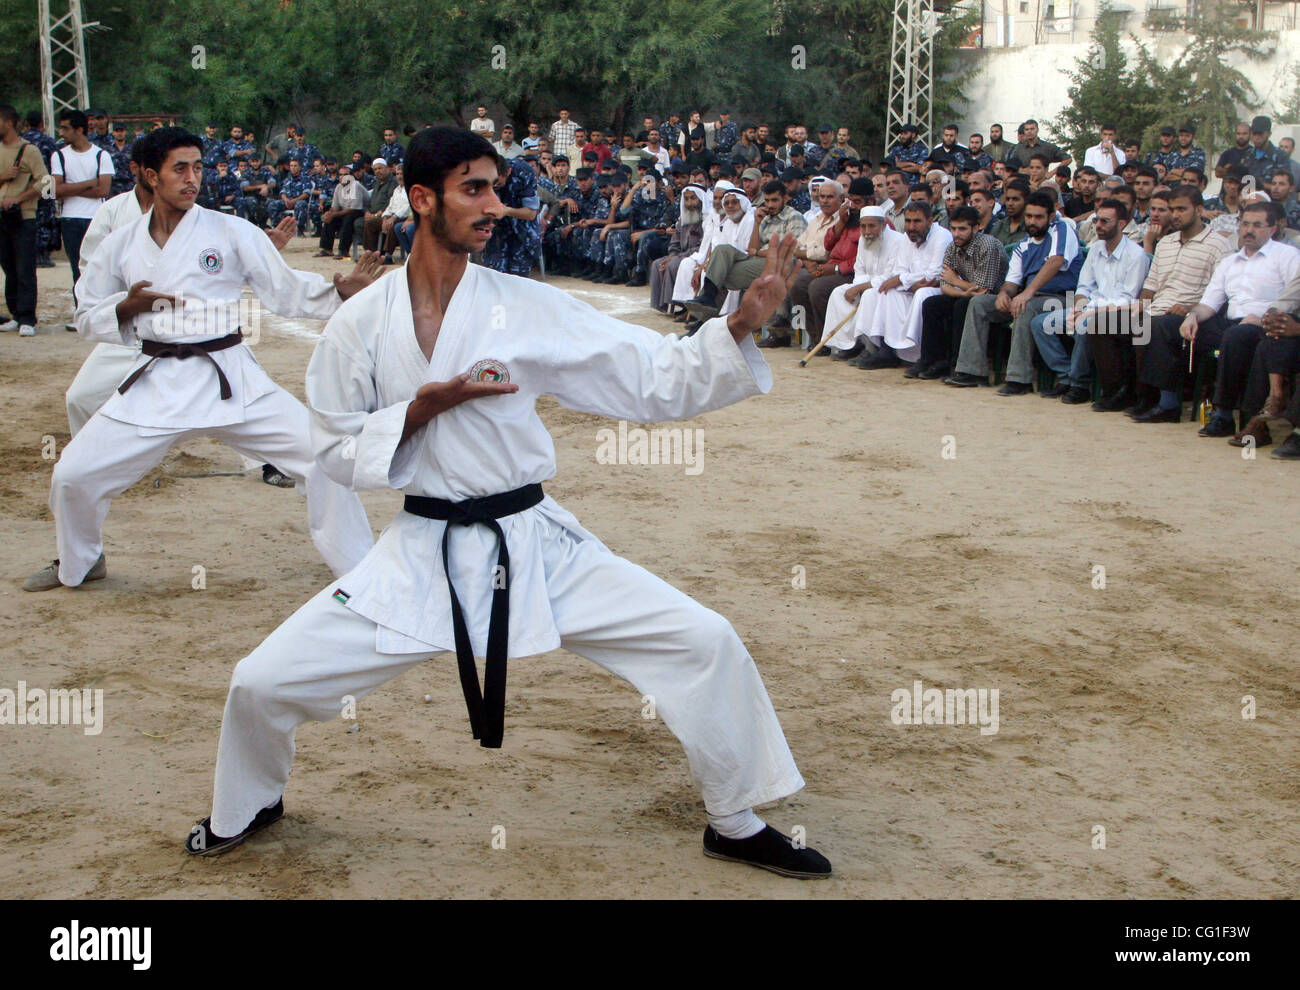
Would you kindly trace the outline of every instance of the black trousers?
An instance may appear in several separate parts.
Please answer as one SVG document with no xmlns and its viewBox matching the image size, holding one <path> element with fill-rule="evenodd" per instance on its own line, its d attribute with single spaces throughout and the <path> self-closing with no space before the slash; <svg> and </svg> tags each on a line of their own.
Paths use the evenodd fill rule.
<svg viewBox="0 0 1300 990">
<path fill-rule="evenodd" d="M 36 265 L 37 243 L 37 222 L 36 218 L 24 219 L 15 211 L 1 211 L 0 216 L 0 267 L 5 277 L 5 298 L 10 317 L 22 325 L 36 326 L 37 281 Z"/>
<path fill-rule="evenodd" d="M 1240 404 L 1243 423 L 1261 410 L 1270 392 L 1269 374 L 1280 374 L 1291 380 L 1300 370 L 1300 337 L 1274 337 L 1263 336 L 1257 343 Z M 1289 411 L 1284 415 L 1295 427 L 1300 425 L 1300 387 L 1293 394 Z M 1216 391 L 1216 408 L 1233 408 L 1218 406 Z"/>
<path fill-rule="evenodd" d="M 938 363 L 947 363 L 951 369 L 955 365 L 968 306 L 972 297 L 955 297 L 941 294 L 924 300 L 922 304 L 922 346 L 919 364 L 922 369 Z"/>
<path fill-rule="evenodd" d="M 1139 379 L 1142 383 L 1161 390 L 1181 393 L 1188 370 L 1188 361 L 1179 329 L 1185 317 L 1174 315 L 1165 315 L 1152 320 L 1151 339 L 1148 345 Z M 1195 355 L 1202 357 L 1218 349 L 1227 328 L 1236 325 L 1236 320 L 1229 321 L 1218 314 L 1200 322 L 1194 344 Z"/>
<path fill-rule="evenodd" d="M 1220 342 L 1216 384 L 1213 399 L 1215 410 L 1231 411 L 1241 408 L 1258 345 L 1264 337 L 1263 327 L 1253 324 L 1239 323 L 1226 329 Z M 1263 378 L 1267 390 L 1267 374 Z"/>
<path fill-rule="evenodd" d="M 90 223 L 90 219 L 78 218 L 61 218 L 61 226 L 63 245 L 71 266 L 75 302 L 75 288 L 80 276 L 80 247 Z"/>
<path fill-rule="evenodd" d="M 320 238 L 320 249 L 326 251 L 333 251 L 335 237 L 339 237 L 339 253 L 346 255 L 350 253 L 353 237 L 353 226 L 357 217 L 364 213 L 360 210 L 348 210 L 335 215 L 329 222 L 324 225 Z"/>
</svg>

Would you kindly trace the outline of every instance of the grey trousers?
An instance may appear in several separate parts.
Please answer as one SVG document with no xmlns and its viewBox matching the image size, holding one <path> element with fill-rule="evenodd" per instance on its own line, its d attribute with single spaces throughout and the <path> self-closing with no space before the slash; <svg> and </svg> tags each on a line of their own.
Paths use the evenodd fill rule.
<svg viewBox="0 0 1300 990">
<path fill-rule="evenodd" d="M 967 310 L 956 367 L 955 371 L 982 377 L 989 377 L 988 341 L 990 326 L 994 323 L 1012 323 L 1011 349 L 1005 376 L 1007 381 L 1028 384 L 1032 383 L 1034 344 L 1030 322 L 1054 301 L 1060 305 L 1061 296 L 1047 294 L 1039 295 L 1030 300 L 1018 318 L 995 308 L 996 295 L 989 294 L 973 296 Z"/>
<path fill-rule="evenodd" d="M 721 290 L 745 290 L 757 278 L 761 276 L 766 265 L 766 259 L 762 257 L 752 257 L 730 245 L 723 244 L 713 248 L 704 276 Z M 790 299 L 788 295 L 775 314 L 774 322 L 788 324 L 790 311 Z"/>
</svg>

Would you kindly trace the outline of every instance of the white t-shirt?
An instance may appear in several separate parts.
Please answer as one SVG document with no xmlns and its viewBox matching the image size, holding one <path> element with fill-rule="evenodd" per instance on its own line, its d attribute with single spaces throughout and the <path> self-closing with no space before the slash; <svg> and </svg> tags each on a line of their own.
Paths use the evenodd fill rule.
<svg viewBox="0 0 1300 990">
<path fill-rule="evenodd" d="M 77 152 L 70 146 L 66 146 L 51 154 L 50 170 L 52 175 L 61 176 L 69 183 L 89 181 L 100 175 L 115 175 L 111 154 L 93 144 L 83 152 Z M 73 196 L 62 199 L 62 218 L 91 219 L 105 200 L 100 197 Z"/>
<path fill-rule="evenodd" d="M 484 133 L 491 132 L 495 135 L 495 123 L 489 118 L 480 118 L 476 117 L 471 120 L 469 129 L 475 133 Z"/>
</svg>

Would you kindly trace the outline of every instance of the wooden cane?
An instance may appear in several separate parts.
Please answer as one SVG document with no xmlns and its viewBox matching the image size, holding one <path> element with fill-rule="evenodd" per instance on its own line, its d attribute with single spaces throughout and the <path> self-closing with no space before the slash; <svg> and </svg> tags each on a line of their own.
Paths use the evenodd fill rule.
<svg viewBox="0 0 1300 990">
<path fill-rule="evenodd" d="M 799 367 L 805 367 L 808 359 L 820 352 L 827 343 L 829 339 L 835 335 L 845 324 L 851 318 L 856 314 L 858 307 L 860 303 L 855 303 L 851 311 L 833 330 L 828 333 L 824 332 L 820 340 L 814 349 L 810 352 L 806 358 L 799 361 Z"/>
</svg>

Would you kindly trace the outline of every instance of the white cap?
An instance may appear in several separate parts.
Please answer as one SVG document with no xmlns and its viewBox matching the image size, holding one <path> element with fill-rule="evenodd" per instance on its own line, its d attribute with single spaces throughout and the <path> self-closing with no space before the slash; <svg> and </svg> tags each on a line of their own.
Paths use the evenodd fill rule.
<svg viewBox="0 0 1300 990">
<path fill-rule="evenodd" d="M 376 166 L 381 165 L 387 166 L 387 160 L 381 157 L 376 157 L 372 163 L 372 167 Z"/>
<path fill-rule="evenodd" d="M 884 220 L 886 217 L 886 212 L 883 207 L 877 206 L 866 206 L 861 209 L 859 214 L 860 219 L 875 218 Z"/>
</svg>

